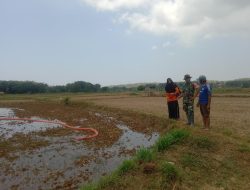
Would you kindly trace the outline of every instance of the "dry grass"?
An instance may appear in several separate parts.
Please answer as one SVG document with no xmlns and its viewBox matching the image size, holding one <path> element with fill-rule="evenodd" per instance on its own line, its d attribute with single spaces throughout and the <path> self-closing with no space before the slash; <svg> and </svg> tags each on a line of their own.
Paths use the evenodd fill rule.
<svg viewBox="0 0 250 190">
<path fill-rule="evenodd" d="M 242 137 L 250 137 L 250 98 L 245 98 L 223 97 L 215 97 L 212 99 L 211 112 L 211 125 L 214 130 L 225 134 L 229 136 L 236 135 Z M 165 97 L 117 97 L 113 98 L 109 97 L 100 99 L 90 100 L 96 104 L 101 105 L 129 110 L 132 110 L 151 114 L 163 117 L 167 117 L 167 103 Z M 195 108 L 195 121 L 198 126 L 202 126 L 202 121 L 200 113 L 198 108 Z M 182 109 L 182 101 L 179 102 L 180 107 L 181 121 L 186 122 L 185 114 Z"/>
<path fill-rule="evenodd" d="M 244 189 L 246 190 L 250 188 L 249 178 L 250 174 L 250 168 L 249 164 L 250 158 L 249 150 L 250 144 L 250 98 L 244 97 L 214 97 L 212 101 L 211 110 L 211 124 L 212 128 L 209 132 L 201 130 L 202 122 L 201 116 L 198 108 L 195 108 L 195 120 L 198 127 L 191 130 L 192 136 L 187 142 L 177 146 L 160 155 L 159 153 L 156 159 L 158 163 L 169 161 L 175 164 L 182 172 L 182 184 L 178 184 L 175 189 L 213 189 L 217 190 L 236 189 Z M 96 104 L 127 110 L 131 110 L 139 112 L 148 113 L 161 117 L 167 117 L 167 105 L 165 97 L 143 97 L 139 96 L 135 97 L 131 97 L 101 98 L 102 99 L 88 100 Z M 108 186 L 104 189 L 115 189 L 118 187 L 125 190 L 140 189 L 164 189 L 161 184 L 159 170 L 147 177 L 142 171 L 138 170 L 130 173 L 129 175 L 124 176 L 123 180 L 114 185 Z M 181 121 L 176 123 L 180 127 L 185 127 L 185 114 L 181 108 Z M 131 183 L 131 176 L 133 176 L 134 183 Z M 182 100 L 178 103 L 182 108 Z"/>
<path fill-rule="evenodd" d="M 173 147 L 162 153 L 158 153 L 156 158 L 157 162 L 156 171 L 151 174 L 147 174 L 143 173 L 143 164 L 138 169 L 130 171 L 123 176 L 122 180 L 114 184 L 108 185 L 102 190 L 119 189 L 129 190 L 136 189 L 163 189 L 161 182 L 162 176 L 159 168 L 162 163 L 167 161 L 175 164 L 181 170 L 181 183 L 177 184 L 176 189 L 213 189 L 218 190 L 243 189 L 247 190 L 250 189 L 250 152 L 250 97 L 217 97 L 212 98 L 211 113 L 211 123 L 212 129 L 209 131 L 204 131 L 199 128 L 202 124 L 201 116 L 197 107 L 195 110 L 195 120 L 198 127 L 190 129 L 191 137 L 186 141 Z M 88 102 L 91 109 L 107 112 L 116 118 L 126 122 L 134 129 L 142 127 L 150 130 L 161 124 L 165 126 L 167 121 L 161 122 L 160 118 L 167 118 L 167 103 L 165 97 L 156 97 L 130 96 L 127 94 L 91 96 L 78 95 L 68 95 L 73 103 Z M 181 122 L 173 122 L 176 127 L 185 127 L 185 114 L 181 108 L 183 103 L 180 100 Z M 61 95 L 49 97 L 49 100 L 60 101 Z M 139 115 L 140 112 L 154 115 L 155 117 L 148 115 Z M 44 100 L 45 97 L 35 97 L 35 100 L 39 99 Z M 62 117 L 63 113 L 59 111 L 57 117 Z M 78 114 L 73 114 L 69 119 L 73 119 Z M 83 107 L 79 108 L 79 113 L 84 110 Z M 66 111 L 70 112 L 69 106 Z M 104 106 L 103 111 L 100 106 Z"/>
</svg>

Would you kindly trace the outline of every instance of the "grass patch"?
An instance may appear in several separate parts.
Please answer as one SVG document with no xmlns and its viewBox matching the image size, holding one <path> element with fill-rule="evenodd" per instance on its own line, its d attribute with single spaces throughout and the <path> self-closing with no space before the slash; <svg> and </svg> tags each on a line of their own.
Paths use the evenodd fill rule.
<svg viewBox="0 0 250 190">
<path fill-rule="evenodd" d="M 117 172 L 117 171 L 107 176 L 101 178 L 98 183 L 94 183 L 88 184 L 83 187 L 80 188 L 80 190 L 100 190 L 109 186 L 115 185 L 115 184 L 119 183 L 119 176 Z"/>
<path fill-rule="evenodd" d="M 161 137 L 160 138 L 157 142 L 156 145 L 157 150 L 159 151 L 163 151 L 167 149 L 172 145 L 175 143 L 179 142 L 183 140 L 188 137 L 190 133 L 189 132 L 189 131 L 182 129 L 176 129 L 171 131 L 165 135 Z"/>
<path fill-rule="evenodd" d="M 173 187 L 180 178 L 180 173 L 176 166 L 167 162 L 163 163 L 161 167 L 162 179 L 162 188 L 165 189 L 172 189 Z"/>
<path fill-rule="evenodd" d="M 89 184 L 85 186 L 80 188 L 80 190 L 97 190 L 98 188 L 96 184 Z"/>
<path fill-rule="evenodd" d="M 136 165 L 135 161 L 133 160 L 124 160 L 126 161 L 122 161 L 124 162 L 119 166 L 117 171 L 119 175 L 122 175 L 133 169 L 135 169 Z"/>
<path fill-rule="evenodd" d="M 179 172 L 175 165 L 171 164 L 167 162 L 165 162 L 161 167 L 162 174 L 164 178 L 170 181 L 174 181 L 178 179 L 179 177 Z"/>
<path fill-rule="evenodd" d="M 96 183 L 94 183 L 88 184 L 80 188 L 80 190 L 101 190 L 105 188 L 110 186 L 114 186 L 120 182 L 121 176 L 128 172 L 128 171 L 132 170 L 136 168 L 136 164 L 134 160 L 125 160 L 118 168 L 118 169 L 111 174 L 103 177 Z"/>
<path fill-rule="evenodd" d="M 207 137 L 196 137 L 198 138 L 194 138 L 193 142 L 195 145 L 196 146 L 199 148 L 204 149 L 208 149 L 208 150 L 212 149 L 215 145 L 216 144 Z"/>
<path fill-rule="evenodd" d="M 108 175 L 102 178 L 101 179 L 98 184 L 98 189 L 102 189 L 106 187 L 114 185 L 119 182 L 119 176 L 117 172 L 115 172 L 110 175 Z"/>
<path fill-rule="evenodd" d="M 140 162 L 149 162 L 153 160 L 155 156 L 152 150 L 146 149 L 147 148 L 142 148 L 139 150 L 138 151 L 136 155 L 136 160 Z"/>
<path fill-rule="evenodd" d="M 242 152 L 242 153 L 246 152 L 250 152 L 250 147 L 249 146 L 245 144 L 240 144 L 242 145 L 239 145 L 238 151 Z"/>
<path fill-rule="evenodd" d="M 233 135 L 233 131 L 229 129 L 224 128 L 222 131 L 222 133 L 226 136 L 231 137 Z"/>
<path fill-rule="evenodd" d="M 65 97 L 65 99 L 64 97 L 62 101 L 63 103 L 63 104 L 67 106 L 68 105 L 70 104 L 70 98 L 69 97 Z"/>
<path fill-rule="evenodd" d="M 198 159 L 200 158 L 196 155 L 189 153 L 188 154 L 184 154 L 181 158 L 181 163 L 183 167 L 202 167 L 203 165 L 201 159 Z"/>
</svg>

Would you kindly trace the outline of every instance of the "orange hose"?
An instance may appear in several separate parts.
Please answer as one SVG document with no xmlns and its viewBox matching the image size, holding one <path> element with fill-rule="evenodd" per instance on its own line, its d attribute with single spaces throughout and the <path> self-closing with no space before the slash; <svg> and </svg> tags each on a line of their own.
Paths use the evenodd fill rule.
<svg viewBox="0 0 250 190">
<path fill-rule="evenodd" d="M 94 133 L 91 135 L 89 135 L 85 137 L 77 137 L 73 139 L 80 141 L 81 140 L 85 140 L 93 138 L 98 136 L 98 134 L 99 134 L 97 130 L 92 128 L 82 128 L 74 127 L 62 122 L 51 121 L 45 120 L 38 120 L 26 118 L 4 118 L 0 117 L 0 120 L 17 121 L 29 121 L 34 122 L 45 123 L 56 124 L 64 126 L 66 128 L 67 128 L 79 131 L 90 131 Z"/>
</svg>

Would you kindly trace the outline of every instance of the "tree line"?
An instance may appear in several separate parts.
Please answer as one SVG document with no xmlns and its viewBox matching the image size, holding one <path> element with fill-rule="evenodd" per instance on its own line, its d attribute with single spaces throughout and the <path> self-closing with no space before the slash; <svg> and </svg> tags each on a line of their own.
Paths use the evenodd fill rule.
<svg viewBox="0 0 250 190">
<path fill-rule="evenodd" d="M 97 92 L 134 92 L 151 90 L 152 91 L 164 91 L 165 83 L 160 83 L 142 84 L 138 86 L 134 87 L 119 86 L 107 87 L 103 87 L 99 84 L 93 84 L 89 82 L 82 81 L 78 81 L 64 85 L 50 86 L 48 84 L 31 81 L 0 81 L 0 92 L 4 93 L 13 94 L 20 94 L 27 93 L 31 94 L 38 93 L 49 93 L 80 92 L 92 92 L 90 93 Z M 241 80 L 225 81 L 219 82 L 221 81 L 214 81 L 210 82 L 212 88 L 250 88 L 250 78 L 245 80 Z M 184 82 L 177 82 L 178 86 L 182 87 L 184 84 Z"/>
<path fill-rule="evenodd" d="M 92 84 L 88 82 L 82 81 L 77 81 L 73 83 L 69 83 L 65 85 L 51 86 L 47 85 L 49 84 L 35 82 L 33 81 L 0 81 L 0 92 L 11 94 L 20 94 L 27 93 L 31 94 L 38 93 L 44 93 L 51 92 L 49 93 L 74 92 L 100 92 L 101 90 L 101 85 L 97 84 Z"/>
</svg>

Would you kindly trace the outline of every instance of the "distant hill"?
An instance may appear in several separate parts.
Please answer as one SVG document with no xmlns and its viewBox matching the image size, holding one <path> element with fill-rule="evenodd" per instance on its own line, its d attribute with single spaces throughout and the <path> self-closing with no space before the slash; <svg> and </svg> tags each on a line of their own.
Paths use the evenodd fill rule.
<svg viewBox="0 0 250 190">
<path fill-rule="evenodd" d="M 241 78 L 240 79 L 236 79 L 233 81 L 250 81 L 250 78 Z"/>
<path fill-rule="evenodd" d="M 157 82 L 154 82 L 150 83 L 137 83 L 125 84 L 115 85 L 107 86 L 111 88 L 115 87 L 122 88 L 122 87 L 129 88 L 137 88 L 139 86 L 153 85 L 157 85 L 162 84 Z"/>
<path fill-rule="evenodd" d="M 240 78 L 238 79 L 230 80 L 226 81 L 210 80 L 209 81 L 210 84 L 213 84 L 214 87 L 233 87 L 238 87 L 249 88 L 250 86 L 250 78 Z M 165 83 L 154 82 L 150 82 L 152 83 L 138 83 L 124 84 L 108 86 L 110 88 L 124 88 L 129 89 L 136 88 L 140 86 L 161 86 Z M 178 83 L 176 84 L 183 85 L 184 81 L 175 82 Z"/>
</svg>

